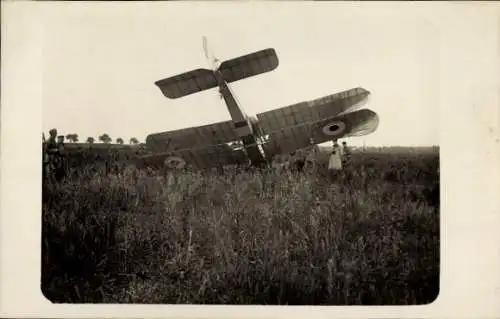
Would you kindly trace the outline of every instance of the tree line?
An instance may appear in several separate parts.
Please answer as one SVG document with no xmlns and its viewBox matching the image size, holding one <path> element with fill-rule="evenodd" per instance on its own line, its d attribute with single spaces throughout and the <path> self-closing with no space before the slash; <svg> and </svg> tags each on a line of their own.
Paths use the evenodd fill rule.
<svg viewBox="0 0 500 319">
<path fill-rule="evenodd" d="M 79 138 L 78 134 L 74 133 L 71 133 L 64 136 L 66 141 L 70 143 L 77 143 L 79 142 Z M 114 141 L 113 140 L 107 133 L 103 133 L 105 134 L 100 135 L 97 140 L 100 142 L 107 144 L 108 144 Z M 139 144 L 138 138 L 132 137 L 128 140 L 129 145 L 130 144 L 135 145 Z M 86 139 L 85 143 L 91 144 L 95 143 L 96 139 L 94 137 L 90 136 Z M 115 140 L 116 145 L 117 144 L 125 144 L 125 140 L 121 137 L 117 137 Z"/>
</svg>

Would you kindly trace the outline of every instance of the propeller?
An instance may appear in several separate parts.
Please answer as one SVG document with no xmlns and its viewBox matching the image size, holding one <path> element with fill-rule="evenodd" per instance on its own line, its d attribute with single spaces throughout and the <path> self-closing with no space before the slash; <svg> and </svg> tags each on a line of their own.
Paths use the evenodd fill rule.
<svg viewBox="0 0 500 319">
<path fill-rule="evenodd" d="M 216 58 L 213 52 L 209 46 L 208 44 L 208 40 L 206 36 L 203 36 L 202 38 L 204 51 L 206 59 L 210 66 L 214 71 L 218 69 L 220 65 L 220 60 Z"/>
<path fill-rule="evenodd" d="M 220 60 L 217 58 L 215 56 L 208 44 L 208 40 L 206 36 L 203 36 L 202 38 L 204 53 L 206 58 L 209 65 L 212 69 L 213 71 L 217 71 L 220 66 Z M 223 100 L 223 95 L 219 90 L 219 98 Z"/>
</svg>

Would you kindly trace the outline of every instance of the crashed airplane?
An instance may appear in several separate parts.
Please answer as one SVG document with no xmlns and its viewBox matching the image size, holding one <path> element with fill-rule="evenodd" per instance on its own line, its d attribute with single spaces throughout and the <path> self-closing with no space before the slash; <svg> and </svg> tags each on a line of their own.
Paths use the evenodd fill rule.
<svg viewBox="0 0 500 319">
<path fill-rule="evenodd" d="M 359 87 L 307 101 L 249 116 L 242 110 L 228 84 L 274 70 L 278 67 L 279 61 L 275 50 L 270 48 L 221 62 L 209 51 L 206 37 L 202 37 L 205 55 L 211 64 L 211 69 L 200 68 L 155 82 L 165 97 L 175 99 L 217 87 L 227 107 L 231 120 L 206 125 L 150 134 L 146 139 L 146 147 L 152 153 L 140 158 L 142 165 L 167 167 L 174 169 L 189 166 L 201 169 L 229 165 L 246 165 L 261 166 L 270 164 L 276 155 L 287 154 L 315 145 L 342 138 L 367 135 L 375 131 L 379 123 L 379 117 L 374 111 L 367 109 L 359 109 L 367 102 L 370 92 L 363 88 Z"/>
</svg>

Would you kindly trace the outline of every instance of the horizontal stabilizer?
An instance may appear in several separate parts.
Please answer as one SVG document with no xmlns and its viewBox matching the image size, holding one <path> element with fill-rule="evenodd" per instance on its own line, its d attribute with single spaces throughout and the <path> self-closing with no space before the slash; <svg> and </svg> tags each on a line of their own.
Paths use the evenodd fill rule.
<svg viewBox="0 0 500 319">
<path fill-rule="evenodd" d="M 271 71 L 277 68 L 279 64 L 279 61 L 276 53 L 274 49 L 270 48 L 225 61 L 221 64 L 218 70 L 222 73 L 224 80 L 229 83 Z"/>
<path fill-rule="evenodd" d="M 178 98 L 217 87 L 218 85 L 217 81 L 212 71 L 207 69 L 197 69 L 168 78 L 160 80 L 155 83 L 166 97 L 173 99 Z"/>
</svg>

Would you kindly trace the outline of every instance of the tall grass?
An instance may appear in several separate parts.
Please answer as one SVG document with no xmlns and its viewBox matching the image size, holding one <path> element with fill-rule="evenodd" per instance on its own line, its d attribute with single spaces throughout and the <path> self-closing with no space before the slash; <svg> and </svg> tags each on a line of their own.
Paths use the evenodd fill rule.
<svg viewBox="0 0 500 319">
<path fill-rule="evenodd" d="M 44 185 L 42 291 L 53 302 L 244 304 L 335 305 L 361 305 L 418 304 L 428 303 L 436 299 L 439 289 L 439 153 L 401 153 L 379 152 L 354 154 L 352 166 L 332 181 L 323 164 L 314 172 L 305 173 L 269 171 L 231 171 L 223 173 L 186 171 L 167 175 L 130 168 L 111 171 L 97 165 L 80 169 L 61 183 Z"/>
</svg>

